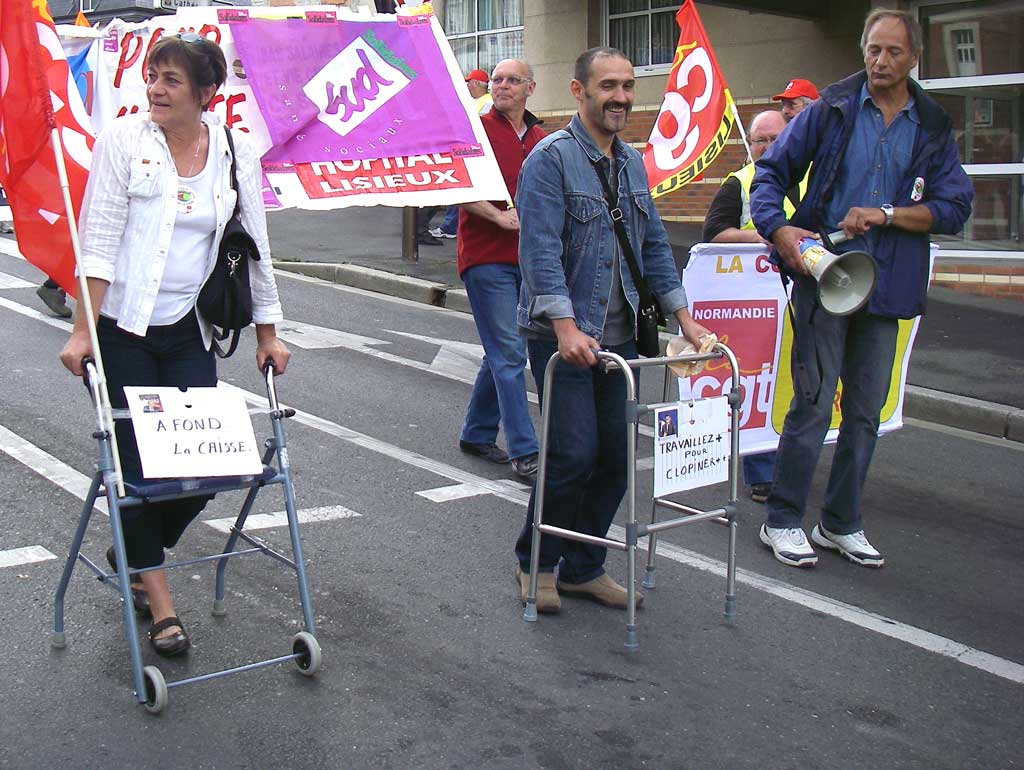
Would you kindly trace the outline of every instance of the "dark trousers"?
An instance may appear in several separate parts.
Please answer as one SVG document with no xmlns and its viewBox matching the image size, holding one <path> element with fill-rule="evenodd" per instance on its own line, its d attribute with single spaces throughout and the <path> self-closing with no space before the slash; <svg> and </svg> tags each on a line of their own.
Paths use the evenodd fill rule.
<svg viewBox="0 0 1024 770">
<path fill-rule="evenodd" d="M 551 393 L 544 393 L 543 383 L 548 360 L 558 347 L 554 339 L 529 339 L 528 344 L 530 363 L 542 405 L 550 398 L 551 419 L 548 437 L 543 515 L 543 523 L 600 537 L 606 536 L 627 487 L 627 463 L 625 406 L 626 382 L 621 371 L 604 372 L 599 368 L 581 368 L 559 361 L 554 374 Z M 607 548 L 548 535 L 542 535 L 540 549 L 539 572 L 551 572 L 558 565 L 559 579 L 571 583 L 583 583 L 603 575 Z M 529 570 L 536 493 L 536 487 L 530 499 L 526 521 L 515 547 L 516 555 L 524 572 Z M 635 341 L 606 348 L 629 360 L 637 357 Z"/>
<path fill-rule="evenodd" d="M 97 330 L 112 408 L 128 408 L 123 386 L 213 387 L 217 382 L 215 354 L 205 349 L 195 314 L 191 311 L 181 320 L 169 326 L 151 326 L 143 338 L 117 328 L 115 321 L 101 316 Z M 192 498 L 121 507 L 121 515 L 129 567 L 138 568 L 156 566 L 164 562 L 164 549 L 173 547 L 189 524 L 204 508 L 212 496 Z M 143 482 L 143 475 L 134 431 L 130 420 L 118 420 L 115 428 L 124 479 L 129 483 Z"/>
<path fill-rule="evenodd" d="M 795 344 L 800 360 L 810 370 L 816 369 L 816 359 L 821 362 L 821 378 L 813 377 L 812 388 L 821 387 L 816 402 L 807 401 L 798 390 L 793 397 L 778 446 L 772 490 L 767 501 L 768 527 L 801 528 L 814 473 L 832 416 L 834 396 L 840 376 L 844 382 L 840 406 L 842 417 L 821 515 L 821 525 L 834 534 L 850 534 L 863 529 L 860 500 L 876 443 L 881 413 L 888 394 L 897 341 L 898 321 L 868 313 L 866 309 L 845 317 L 831 316 L 818 305 L 814 280 L 799 276 L 794 283 L 793 297 L 796 321 Z M 793 381 L 799 383 L 793 357 Z"/>
</svg>

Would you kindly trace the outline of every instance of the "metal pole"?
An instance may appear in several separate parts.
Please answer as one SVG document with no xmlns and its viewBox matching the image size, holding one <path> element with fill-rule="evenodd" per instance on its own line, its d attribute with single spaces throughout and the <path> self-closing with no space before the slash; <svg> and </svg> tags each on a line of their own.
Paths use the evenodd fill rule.
<svg viewBox="0 0 1024 770">
<path fill-rule="evenodd" d="M 416 238 L 416 219 L 417 209 L 414 207 L 404 207 L 402 215 L 402 255 L 403 259 L 414 262 L 418 262 L 418 246 Z"/>
<path fill-rule="evenodd" d="M 100 397 L 99 414 L 101 420 L 100 429 L 108 430 L 113 458 L 113 467 L 118 497 L 125 497 L 125 492 L 109 396 L 107 392 L 105 374 L 96 331 L 92 304 L 88 289 L 87 279 L 81 267 L 81 245 L 78 237 L 77 224 L 71 198 L 67 173 L 58 129 L 54 126 L 51 130 L 51 144 L 55 158 L 55 162 L 62 193 L 77 270 L 79 287 L 79 311 L 85 314 L 96 367 L 96 378 Z"/>
<path fill-rule="evenodd" d="M 748 163 L 753 162 L 753 160 L 749 144 L 737 109 L 734 102 L 730 102 L 731 109 L 739 131 L 741 139 L 746 150 L 748 161 Z"/>
<path fill-rule="evenodd" d="M 544 396 L 541 413 L 541 425 L 538 473 L 533 494 L 534 504 L 534 518 L 531 545 L 530 573 L 526 605 L 522 619 L 527 622 L 534 622 L 538 620 L 536 602 L 540 549 L 542 533 L 539 528 L 542 523 L 547 470 L 547 450 L 549 439 L 551 414 L 550 409 L 554 369 L 560 361 L 560 354 L 556 351 L 549 360 L 545 370 L 544 383 Z"/>
</svg>

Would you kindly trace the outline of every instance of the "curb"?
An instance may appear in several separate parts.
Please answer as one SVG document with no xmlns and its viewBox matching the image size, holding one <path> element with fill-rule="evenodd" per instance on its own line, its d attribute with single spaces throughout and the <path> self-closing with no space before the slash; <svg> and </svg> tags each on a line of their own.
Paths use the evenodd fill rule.
<svg viewBox="0 0 1024 770">
<path fill-rule="evenodd" d="M 275 263 L 275 268 L 318 278 L 331 282 L 398 297 L 435 306 L 444 307 L 448 287 L 444 284 L 396 274 L 385 271 L 347 263 L 338 264 L 332 263 L 294 262 L 282 261 Z"/>
<path fill-rule="evenodd" d="M 1024 409 L 985 401 L 908 384 L 906 388 L 904 416 L 1019 442 L 1024 442 Z"/>
<path fill-rule="evenodd" d="M 908 384 L 905 391 L 904 416 L 915 419 L 1018 442 L 1024 442 L 1024 409 L 985 401 Z M 465 289 L 450 288 L 446 285 L 352 264 L 296 262 L 275 262 L 275 268 L 319 278 L 332 282 L 420 302 L 460 312 L 472 313 Z M 669 337 L 663 334 L 663 344 Z"/>
</svg>

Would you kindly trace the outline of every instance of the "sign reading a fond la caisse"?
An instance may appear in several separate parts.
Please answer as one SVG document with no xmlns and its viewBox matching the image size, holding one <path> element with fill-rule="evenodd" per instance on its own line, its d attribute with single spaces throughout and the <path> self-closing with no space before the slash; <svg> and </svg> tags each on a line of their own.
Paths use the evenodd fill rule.
<svg viewBox="0 0 1024 770">
<path fill-rule="evenodd" d="M 180 478 L 260 474 L 263 466 L 245 402 L 240 392 L 221 388 L 191 388 L 126 386 L 124 390 L 135 431 L 145 478 Z"/>
</svg>

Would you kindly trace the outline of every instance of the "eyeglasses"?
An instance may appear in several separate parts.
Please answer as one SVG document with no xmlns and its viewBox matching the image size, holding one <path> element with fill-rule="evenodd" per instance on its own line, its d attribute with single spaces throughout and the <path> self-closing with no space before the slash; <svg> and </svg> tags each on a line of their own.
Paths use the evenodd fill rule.
<svg viewBox="0 0 1024 770">
<path fill-rule="evenodd" d="M 194 32 L 179 32 L 172 36 L 176 37 L 186 43 L 196 43 L 200 42 L 205 38 Z"/>
<path fill-rule="evenodd" d="M 777 138 L 777 136 L 770 137 L 754 139 L 751 139 L 750 143 L 756 145 L 767 145 L 773 143 Z"/>
<path fill-rule="evenodd" d="M 515 76 L 504 76 L 500 77 L 492 77 L 490 81 L 491 85 L 500 85 L 506 82 L 514 86 L 518 86 L 527 83 L 532 82 L 532 79 Z"/>
</svg>

